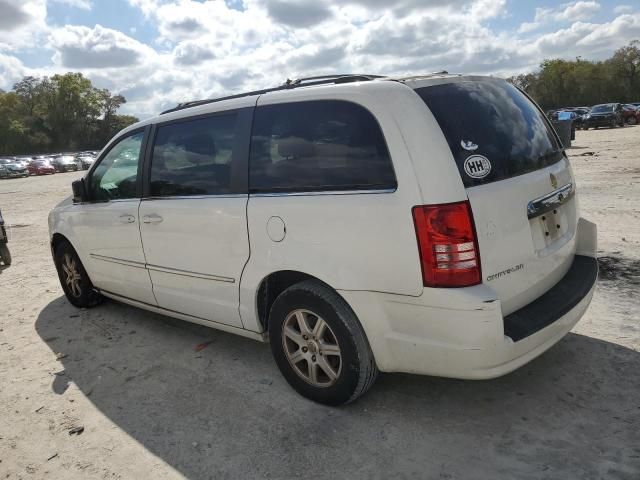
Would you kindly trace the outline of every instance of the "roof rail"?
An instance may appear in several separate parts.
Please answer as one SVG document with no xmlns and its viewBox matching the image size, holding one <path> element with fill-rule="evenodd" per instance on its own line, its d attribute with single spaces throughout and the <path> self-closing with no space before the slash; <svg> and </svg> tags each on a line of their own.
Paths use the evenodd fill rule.
<svg viewBox="0 0 640 480">
<path fill-rule="evenodd" d="M 161 112 L 161 115 L 197 106 L 233 99 L 251 96 L 260 95 L 271 92 L 297 88 L 300 87 L 327 84 L 337 84 L 361 81 L 368 81 L 384 77 L 380 75 L 358 74 L 336 74 L 330 75 L 301 78 L 293 80 L 288 79 L 280 86 L 217 98 L 198 100 L 180 103 L 175 107 Z"/>
</svg>

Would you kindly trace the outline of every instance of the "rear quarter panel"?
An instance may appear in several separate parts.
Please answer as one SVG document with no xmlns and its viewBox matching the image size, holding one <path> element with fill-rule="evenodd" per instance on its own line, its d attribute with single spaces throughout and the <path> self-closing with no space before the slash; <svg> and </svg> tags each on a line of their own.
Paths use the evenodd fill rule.
<svg viewBox="0 0 640 480">
<path fill-rule="evenodd" d="M 240 311 L 245 328 L 257 331 L 262 330 L 257 314 L 256 297 L 260 283 L 271 273 L 283 270 L 294 270 L 314 276 L 337 290 L 384 292 L 418 297 L 423 291 L 420 263 L 411 209 L 428 198 L 441 203 L 466 199 L 455 165 L 442 156 L 443 146 L 451 157 L 443 135 L 434 120 L 419 98 L 410 88 L 395 82 L 370 82 L 326 88 L 321 87 L 269 94 L 260 98 L 258 105 L 322 99 L 351 101 L 367 108 L 376 118 L 382 129 L 393 163 L 398 186 L 394 192 L 381 192 L 294 194 L 252 194 L 247 209 L 251 256 L 243 273 L 240 288 Z M 282 242 L 273 241 L 268 235 L 267 225 L 271 217 L 281 217 L 287 232 Z M 416 169 L 414 160 L 420 164 Z"/>
</svg>

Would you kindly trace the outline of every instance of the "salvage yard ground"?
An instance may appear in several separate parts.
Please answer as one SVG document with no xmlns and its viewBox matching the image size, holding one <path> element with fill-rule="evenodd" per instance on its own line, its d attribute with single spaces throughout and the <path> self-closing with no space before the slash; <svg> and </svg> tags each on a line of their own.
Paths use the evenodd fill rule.
<svg viewBox="0 0 640 480">
<path fill-rule="evenodd" d="M 0 271 L 0 478 L 103 479 L 152 479 L 355 478 L 379 479 L 426 478 L 453 479 L 640 479 L 640 126 L 578 133 L 570 154 L 577 181 L 583 215 L 598 224 L 602 278 L 589 311 L 572 333 L 541 357 L 512 374 L 490 381 L 465 381 L 395 374 L 382 375 L 369 393 L 358 402 L 340 409 L 313 404 L 292 391 L 278 372 L 267 345 L 111 302 L 93 310 L 77 311 L 63 297 L 50 256 L 47 235 L 47 211 L 71 192 L 70 183 L 84 172 L 0 181 L 0 208 L 10 226 L 13 265 Z"/>
</svg>

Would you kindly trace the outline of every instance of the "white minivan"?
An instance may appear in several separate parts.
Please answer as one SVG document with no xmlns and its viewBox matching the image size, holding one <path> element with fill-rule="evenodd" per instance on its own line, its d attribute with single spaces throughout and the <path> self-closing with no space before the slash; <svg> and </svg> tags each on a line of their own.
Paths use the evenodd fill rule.
<svg viewBox="0 0 640 480">
<path fill-rule="evenodd" d="M 506 374 L 541 354 L 568 333 L 588 307 L 597 281 L 596 226 L 580 217 L 571 167 L 560 141 L 540 109 L 523 92 L 501 79 L 441 73 L 407 78 L 349 75 L 303 79 L 268 90 L 184 104 L 123 130 L 111 140 L 83 179 L 73 183 L 73 197 L 55 207 L 49 217 L 51 248 L 63 289 L 71 304 L 89 308 L 107 297 L 138 307 L 270 343 L 278 367 L 291 386 L 310 399 L 335 406 L 352 401 L 372 386 L 378 372 L 403 372 L 468 379 L 486 379 Z"/>
</svg>

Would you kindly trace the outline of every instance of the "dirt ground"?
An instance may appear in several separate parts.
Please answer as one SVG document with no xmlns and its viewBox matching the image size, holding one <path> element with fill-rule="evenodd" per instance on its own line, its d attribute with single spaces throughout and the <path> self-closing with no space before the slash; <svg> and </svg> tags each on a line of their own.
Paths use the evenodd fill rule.
<svg viewBox="0 0 640 480">
<path fill-rule="evenodd" d="M 640 126 L 621 129 L 580 132 L 570 153 L 577 180 L 583 216 L 598 223 L 602 278 L 589 311 L 573 332 L 544 355 L 512 374 L 492 381 L 465 381 L 395 374 L 381 375 L 373 389 L 357 403 L 343 408 L 328 408 L 311 403 L 292 392 L 277 370 L 267 345 L 110 302 L 96 309 L 83 311 L 73 308 L 62 295 L 50 256 L 47 234 L 47 211 L 70 193 L 70 183 L 82 173 L 0 181 L 0 208 L 9 224 L 14 264 L 0 272 L 0 478 L 103 479 L 173 478 L 212 479 L 292 478 L 443 479 L 640 479 Z M 85 427 L 81 434 L 69 435 L 71 427 Z M 195 347 L 204 342 L 213 342 L 199 352 Z"/>
</svg>

